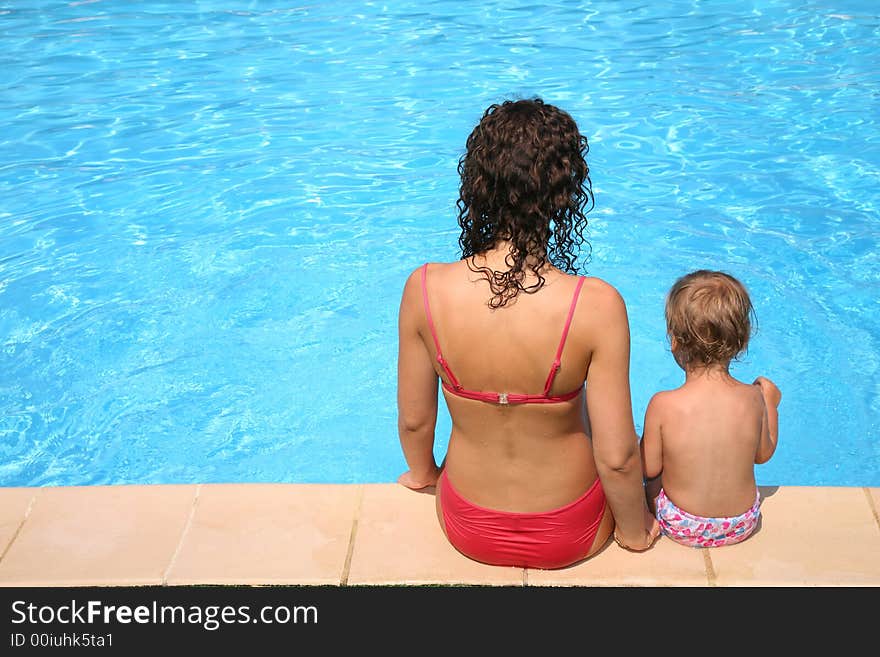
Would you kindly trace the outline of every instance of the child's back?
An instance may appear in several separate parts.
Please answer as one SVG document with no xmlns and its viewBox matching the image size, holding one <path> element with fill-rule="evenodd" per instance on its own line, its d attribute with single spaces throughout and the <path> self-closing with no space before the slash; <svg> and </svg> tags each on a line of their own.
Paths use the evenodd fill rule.
<svg viewBox="0 0 880 657">
<path fill-rule="evenodd" d="M 740 515 L 754 504 L 756 492 L 754 466 L 760 443 L 765 407 L 760 388 L 755 385 L 742 384 L 726 373 L 707 373 L 691 377 L 678 389 L 657 394 L 652 401 L 650 410 L 659 426 L 662 455 L 662 482 L 666 493 L 677 505 L 695 515 L 712 517 Z"/>
<path fill-rule="evenodd" d="M 667 297 L 666 318 L 673 356 L 686 374 L 685 384 L 676 389 L 655 394 L 647 408 L 641 447 L 650 507 L 655 511 L 663 533 L 684 544 L 696 547 L 718 546 L 742 541 L 755 529 L 760 513 L 760 500 L 754 476 L 754 464 L 767 461 L 775 450 L 778 432 L 777 406 L 782 395 L 770 380 L 760 376 L 751 386 L 738 381 L 728 373 L 729 362 L 746 349 L 751 331 L 752 305 L 742 284 L 728 274 L 700 270 L 678 280 Z"/>
</svg>

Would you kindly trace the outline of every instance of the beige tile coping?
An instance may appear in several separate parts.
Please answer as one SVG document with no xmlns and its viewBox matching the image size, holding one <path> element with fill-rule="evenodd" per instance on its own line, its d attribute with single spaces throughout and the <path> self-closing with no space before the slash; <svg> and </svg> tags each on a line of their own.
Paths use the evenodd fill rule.
<svg viewBox="0 0 880 657">
<path fill-rule="evenodd" d="M 42 489 L 36 488 L 6 488 L 1 490 L 3 495 L 0 499 L 0 560 L 18 533 L 30 511 L 33 501 Z"/>
<path fill-rule="evenodd" d="M 108 486 L 43 488 L 38 490 L 29 514 L 0 562 L 0 584 L 16 586 L 71 586 L 154 585 L 163 583 L 165 571 L 177 547 L 192 509 L 196 486 Z M 5 489 L 2 505 L 6 507 Z"/>
<path fill-rule="evenodd" d="M 876 500 L 877 491 L 860 488 L 787 487 L 775 489 L 764 489 L 761 526 L 753 537 L 739 544 L 711 551 L 711 560 L 714 572 L 714 584 L 718 586 L 839 586 L 880 585 L 880 527 L 872 508 L 871 499 Z"/>
<path fill-rule="evenodd" d="M 880 488 L 868 488 L 868 500 L 872 511 L 879 528 L 880 526 Z"/>
<path fill-rule="evenodd" d="M 704 587 L 709 585 L 704 550 L 688 548 L 667 540 L 659 539 L 651 549 L 643 553 L 634 553 L 623 549 L 611 541 L 598 553 L 586 560 L 570 567 L 556 570 L 546 570 L 528 569 L 527 574 L 527 584 L 531 586 L 597 586 Z"/>
<path fill-rule="evenodd" d="M 181 541 L 179 550 L 168 572 L 166 583 L 170 585 L 193 584 L 305 584 L 310 585 L 339 584 L 342 579 L 362 486 L 249 484 L 245 485 L 200 485 L 192 521 Z"/>
<path fill-rule="evenodd" d="M 812 487 L 763 487 L 762 525 L 756 534 L 737 546 L 691 550 L 662 537 L 647 553 L 633 554 L 610 543 L 590 560 L 555 571 L 487 566 L 466 558 L 448 544 L 436 520 L 433 495 L 413 492 L 394 484 L 207 484 L 190 485 L 0 488 L 0 586 L 43 586 L 320 584 L 339 585 L 454 585 L 599 587 L 880 586 L 880 488 Z"/>
</svg>

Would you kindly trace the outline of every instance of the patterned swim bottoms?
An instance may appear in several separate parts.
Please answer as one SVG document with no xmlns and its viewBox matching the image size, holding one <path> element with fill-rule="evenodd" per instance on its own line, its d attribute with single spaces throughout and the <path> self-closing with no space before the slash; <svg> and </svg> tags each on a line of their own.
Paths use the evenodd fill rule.
<svg viewBox="0 0 880 657">
<path fill-rule="evenodd" d="M 656 499 L 656 514 L 662 533 L 678 543 L 691 547 L 715 547 L 734 544 L 746 539 L 755 529 L 760 516 L 760 493 L 756 494 L 755 504 L 743 514 L 735 517 L 725 517 L 705 518 L 688 513 L 675 506 L 661 489 Z"/>
</svg>

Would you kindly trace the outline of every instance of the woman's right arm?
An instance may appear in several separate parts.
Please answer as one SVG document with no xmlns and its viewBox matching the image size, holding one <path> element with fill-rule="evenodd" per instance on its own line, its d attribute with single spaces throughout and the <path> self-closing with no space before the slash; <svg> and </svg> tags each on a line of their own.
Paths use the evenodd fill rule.
<svg viewBox="0 0 880 657">
<path fill-rule="evenodd" d="M 434 435 L 438 406 L 438 376 L 433 368 L 431 357 L 421 336 L 424 314 L 421 295 L 420 271 L 416 270 L 409 277 L 405 285 L 399 310 L 398 327 L 399 332 L 397 397 L 399 438 L 409 470 L 400 476 L 398 482 L 411 489 L 421 489 L 435 484 L 440 472 L 433 454 Z"/>
<path fill-rule="evenodd" d="M 612 286 L 603 283 L 598 289 L 592 309 L 593 316 L 599 320 L 596 324 L 597 337 L 588 371 L 586 388 L 587 406 L 593 437 L 593 450 L 600 479 L 616 522 L 615 537 L 624 547 L 640 551 L 649 548 L 660 530 L 647 506 L 643 484 L 643 473 L 638 438 L 633 424 L 629 377 L 630 347 L 630 330 L 624 300 Z"/>
</svg>

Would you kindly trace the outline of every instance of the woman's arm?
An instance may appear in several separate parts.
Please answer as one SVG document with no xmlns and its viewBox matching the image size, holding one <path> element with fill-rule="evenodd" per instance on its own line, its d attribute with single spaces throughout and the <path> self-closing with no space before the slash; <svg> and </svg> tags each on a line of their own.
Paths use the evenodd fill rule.
<svg viewBox="0 0 880 657">
<path fill-rule="evenodd" d="M 597 325 L 598 335 L 588 372 L 586 390 L 588 412 L 593 435 L 593 445 L 598 473 L 616 523 L 615 536 L 619 543 L 632 550 L 644 550 L 650 547 L 658 532 L 658 527 L 646 504 L 639 445 L 632 417 L 629 377 L 630 343 L 629 325 L 624 300 L 613 287 L 605 284 L 600 290 L 593 311 L 600 321 Z"/>
<path fill-rule="evenodd" d="M 418 489 L 435 484 L 440 472 L 433 455 L 434 432 L 437 418 L 438 376 L 433 368 L 430 354 L 422 338 L 421 331 L 424 324 L 424 314 L 421 294 L 420 271 L 416 270 L 409 277 L 405 285 L 399 310 L 398 379 L 397 384 L 398 430 L 400 441 L 409 470 L 400 476 L 398 482 L 409 488 Z"/>
</svg>

